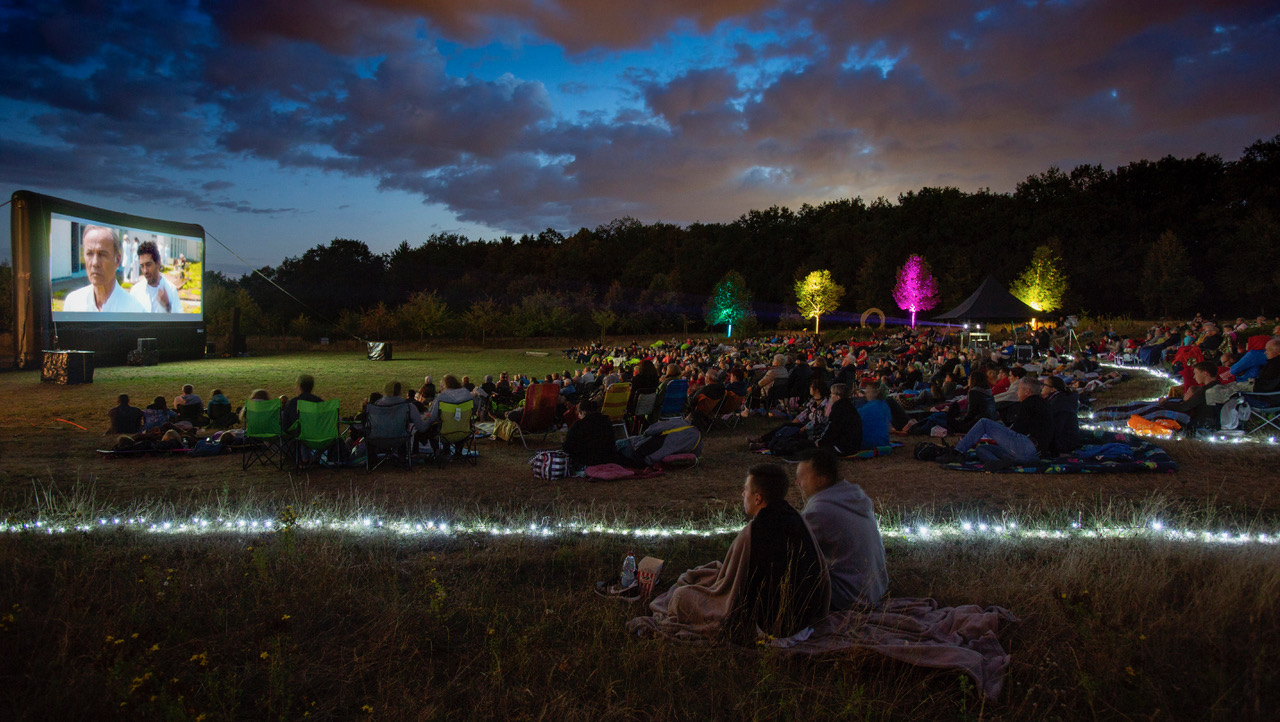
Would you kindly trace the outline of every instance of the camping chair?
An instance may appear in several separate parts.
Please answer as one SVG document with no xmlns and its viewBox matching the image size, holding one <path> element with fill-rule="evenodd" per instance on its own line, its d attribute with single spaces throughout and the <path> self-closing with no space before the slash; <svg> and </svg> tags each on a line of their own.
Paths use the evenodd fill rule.
<svg viewBox="0 0 1280 722">
<path fill-rule="evenodd" d="M 528 445 L 526 435 L 542 433 L 544 442 L 547 435 L 556 430 L 555 414 L 559 396 L 559 387 L 550 381 L 530 385 L 525 394 L 525 405 L 516 432 L 527 450 Z"/>
<path fill-rule="evenodd" d="M 745 398 L 727 390 L 712 415 L 711 430 L 718 426 L 727 429 L 735 429 L 741 419 L 740 414 L 744 404 Z"/>
<path fill-rule="evenodd" d="M 630 398 L 631 384 L 627 382 L 618 382 L 607 389 L 601 407 L 601 413 L 608 417 L 612 425 L 621 427 L 625 437 L 629 438 L 626 426 L 627 406 Z"/>
<path fill-rule="evenodd" d="M 474 405 L 473 401 L 466 401 L 459 404 L 441 402 L 438 407 L 441 421 L 439 437 L 444 447 L 439 457 L 442 465 L 449 460 L 448 445 L 453 445 L 456 454 L 473 465 L 477 463 L 478 454 L 475 443 L 476 435 Z"/>
<path fill-rule="evenodd" d="M 208 421 L 203 413 L 203 408 L 198 404 L 179 404 L 174 407 L 178 417 L 178 421 L 186 421 L 197 427 L 203 426 Z"/>
<path fill-rule="evenodd" d="M 245 444 L 242 448 L 242 470 L 246 470 L 255 463 L 275 464 L 279 469 L 283 470 L 283 436 L 281 428 L 281 403 L 279 399 L 262 400 L 258 399 L 250 399 L 245 402 L 246 429 L 245 434 Z"/>
<path fill-rule="evenodd" d="M 1274 432 L 1280 432 L 1280 425 L 1277 421 L 1280 417 L 1280 391 L 1260 393 L 1247 392 L 1242 395 L 1249 406 L 1249 415 L 1257 417 L 1262 422 L 1249 431 L 1249 435 L 1263 435 L 1269 430 L 1275 435 L 1280 435 Z"/>
<path fill-rule="evenodd" d="M 340 435 L 338 429 L 339 414 L 339 400 L 331 400 L 317 403 L 299 400 L 297 404 L 299 419 L 299 433 L 294 445 L 295 451 L 295 467 L 301 470 L 306 464 L 305 457 L 310 456 L 312 461 L 317 461 L 324 451 L 335 449 L 339 444 Z M 335 456 L 329 461 L 338 461 Z M 307 453 L 304 449 L 309 449 L 311 453 Z"/>
<path fill-rule="evenodd" d="M 649 417 L 653 415 L 657 407 L 658 396 L 656 392 L 645 394 L 635 394 L 633 407 L 629 415 L 630 426 L 636 434 L 641 432 Z M 624 427 L 624 431 L 629 439 L 631 431 Z"/>
<path fill-rule="evenodd" d="M 412 449 L 413 433 L 408 400 L 389 406 L 383 406 L 376 404 L 369 404 L 364 408 L 368 418 L 367 431 L 364 441 L 366 448 L 366 471 L 373 471 L 383 462 L 397 455 L 402 455 L 407 469 L 412 467 L 411 453 Z M 382 459 L 377 458 L 381 453 Z"/>
<path fill-rule="evenodd" d="M 664 394 L 659 407 L 659 419 L 683 418 L 685 404 L 687 403 L 688 395 L 689 381 L 685 379 L 671 379 L 666 385 Z"/>
</svg>

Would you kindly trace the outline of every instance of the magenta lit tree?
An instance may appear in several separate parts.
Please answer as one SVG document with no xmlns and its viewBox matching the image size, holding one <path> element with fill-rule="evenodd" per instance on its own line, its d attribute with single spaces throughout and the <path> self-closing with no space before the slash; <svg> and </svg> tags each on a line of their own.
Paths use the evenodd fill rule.
<svg viewBox="0 0 1280 722">
<path fill-rule="evenodd" d="M 926 311 L 935 307 L 938 301 L 937 283 L 928 264 L 921 256 L 912 254 L 900 269 L 892 295 L 899 308 L 910 312 L 912 329 L 916 326 L 915 318 L 917 311 Z"/>
</svg>

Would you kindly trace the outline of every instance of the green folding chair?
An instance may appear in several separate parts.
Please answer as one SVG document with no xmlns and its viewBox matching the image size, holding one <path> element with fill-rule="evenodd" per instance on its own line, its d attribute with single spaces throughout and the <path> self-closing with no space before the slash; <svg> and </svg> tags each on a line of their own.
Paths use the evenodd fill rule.
<svg viewBox="0 0 1280 722">
<path fill-rule="evenodd" d="M 242 447 L 242 470 L 246 470 L 255 463 L 273 464 L 283 471 L 283 447 L 284 441 L 281 426 L 281 401 L 277 399 L 262 400 L 250 399 L 245 402 L 245 418 L 246 424 L 245 443 Z"/>
<path fill-rule="evenodd" d="M 294 443 L 296 468 L 301 469 L 318 459 L 324 451 L 337 448 L 340 437 L 338 426 L 340 416 L 339 401 L 335 399 L 321 402 L 296 401 L 299 418 L 298 436 Z"/>
<path fill-rule="evenodd" d="M 450 446 L 454 448 L 454 453 L 473 465 L 477 465 L 478 453 L 475 446 L 476 430 L 474 422 L 474 402 L 470 400 L 457 404 L 439 402 L 439 411 L 441 422 L 439 437 L 444 445 L 440 458 L 442 466 L 450 457 L 448 451 Z"/>
</svg>

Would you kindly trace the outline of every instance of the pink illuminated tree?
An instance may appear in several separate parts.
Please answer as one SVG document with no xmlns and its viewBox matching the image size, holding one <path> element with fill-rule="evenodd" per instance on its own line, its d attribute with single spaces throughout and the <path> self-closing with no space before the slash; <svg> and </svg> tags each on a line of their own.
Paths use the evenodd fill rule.
<svg viewBox="0 0 1280 722">
<path fill-rule="evenodd" d="M 912 329 L 916 327 L 915 318 L 917 311 L 924 311 L 934 308 L 939 300 L 937 284 L 926 261 L 921 256 L 912 254 L 900 269 L 897 278 L 897 283 L 892 293 L 893 297 L 899 308 L 910 312 Z"/>
</svg>

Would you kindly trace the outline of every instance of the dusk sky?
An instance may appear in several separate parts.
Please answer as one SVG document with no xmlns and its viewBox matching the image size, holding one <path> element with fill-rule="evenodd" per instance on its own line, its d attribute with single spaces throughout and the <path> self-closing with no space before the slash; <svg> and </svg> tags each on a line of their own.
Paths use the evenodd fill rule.
<svg viewBox="0 0 1280 722">
<path fill-rule="evenodd" d="M 679 223 L 729 221 L 750 209 L 859 196 L 869 201 L 930 185 L 1009 192 L 1029 174 L 1086 163 L 1112 168 L 1133 160 L 1206 152 L 1234 160 L 1251 142 L 1280 134 L 1280 15 L 1276 3 L 1164 0 L 967 2 L 926 0 L 855 2 L 512 0 L 249 0 L 8 2 L 0 6 L 0 192 L 27 189 L 146 216 L 198 223 L 259 267 L 337 237 L 362 239 L 378 252 L 443 231 L 487 239 L 555 228 L 567 233 L 622 217 Z M 211 242 L 210 266 L 237 275 L 249 269 Z M 9 224 L 3 223 L 0 253 L 9 257 Z"/>
</svg>

